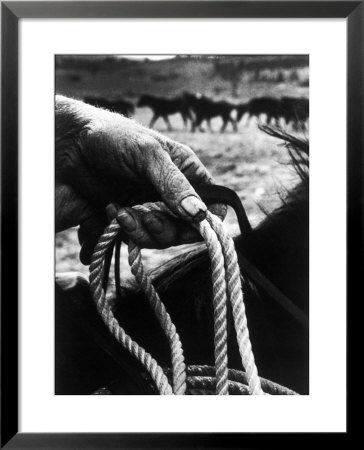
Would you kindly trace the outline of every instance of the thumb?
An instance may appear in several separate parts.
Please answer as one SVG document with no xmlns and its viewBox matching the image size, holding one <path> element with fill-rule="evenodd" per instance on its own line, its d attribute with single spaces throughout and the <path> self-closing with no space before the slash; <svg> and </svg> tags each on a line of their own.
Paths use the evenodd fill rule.
<svg viewBox="0 0 364 450">
<path fill-rule="evenodd" d="M 206 216 L 207 208 L 186 178 L 173 162 L 169 154 L 158 145 L 151 147 L 146 153 L 145 166 L 146 176 L 160 194 L 164 202 L 179 216 L 191 221 L 201 222 Z"/>
</svg>

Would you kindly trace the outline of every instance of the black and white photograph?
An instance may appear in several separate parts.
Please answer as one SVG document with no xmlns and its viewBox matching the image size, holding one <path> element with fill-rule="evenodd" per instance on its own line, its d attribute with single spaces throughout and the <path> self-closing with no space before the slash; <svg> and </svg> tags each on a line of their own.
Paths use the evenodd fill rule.
<svg viewBox="0 0 364 450">
<path fill-rule="evenodd" d="M 117 55 L 113 54 L 85 55 L 57 54 L 55 58 L 55 368 L 54 394 L 59 395 L 309 395 L 309 56 L 305 54 L 209 55 Z"/>
</svg>

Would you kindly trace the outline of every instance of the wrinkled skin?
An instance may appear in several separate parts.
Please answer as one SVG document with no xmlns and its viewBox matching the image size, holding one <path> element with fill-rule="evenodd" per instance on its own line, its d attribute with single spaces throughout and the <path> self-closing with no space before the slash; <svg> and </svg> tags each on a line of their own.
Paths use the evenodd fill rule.
<svg viewBox="0 0 364 450">
<path fill-rule="evenodd" d="M 152 248 L 162 248 L 195 241 L 199 238 L 190 223 L 204 219 L 206 212 L 206 207 L 194 190 L 196 186 L 210 184 L 214 182 L 211 176 L 191 149 L 137 123 L 120 115 L 66 97 L 56 96 L 56 152 L 55 156 L 56 176 L 56 232 L 75 226 L 80 224 L 79 237 L 82 247 L 80 258 L 83 263 L 88 264 L 98 238 L 109 221 L 116 216 L 126 239 L 131 239 L 141 247 Z M 180 220 L 158 212 L 143 214 L 136 213 L 130 206 L 156 200 L 163 200 L 177 216 Z M 209 209 L 223 218 L 227 209 L 222 205 L 213 205 Z"/>
</svg>

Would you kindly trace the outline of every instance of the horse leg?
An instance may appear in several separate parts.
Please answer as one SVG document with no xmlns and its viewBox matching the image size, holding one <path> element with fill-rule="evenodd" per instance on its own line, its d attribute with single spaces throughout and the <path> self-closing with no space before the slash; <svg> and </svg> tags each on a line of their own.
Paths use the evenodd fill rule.
<svg viewBox="0 0 364 450">
<path fill-rule="evenodd" d="M 288 114 L 287 113 L 285 117 L 284 120 L 285 118 L 285 122 L 287 129 L 290 125 L 291 121 L 291 116 Z"/>
<path fill-rule="evenodd" d="M 203 120 L 201 116 L 196 116 L 196 119 L 195 119 L 193 131 L 197 128 L 202 132 L 204 131 L 201 125 Z"/>
<path fill-rule="evenodd" d="M 221 129 L 220 128 L 220 133 L 223 133 L 225 130 L 228 122 L 228 118 L 224 117 L 221 119 L 223 119 L 223 123 Z"/>
<path fill-rule="evenodd" d="M 159 115 L 155 114 L 154 114 L 150 122 L 149 127 L 149 128 L 153 128 L 155 123 L 159 117 Z"/>
<path fill-rule="evenodd" d="M 163 116 L 163 118 L 167 125 L 168 129 L 168 131 L 172 131 L 172 127 L 169 120 L 168 116 Z"/>
<path fill-rule="evenodd" d="M 187 119 L 187 115 L 185 113 L 181 112 L 181 114 L 184 126 L 184 130 L 187 131 L 188 125 Z"/>
<path fill-rule="evenodd" d="M 195 116 L 195 117 L 191 122 L 191 132 L 195 132 L 196 130 L 196 129 L 200 123 L 200 121 L 198 117 L 199 116 Z"/>
<path fill-rule="evenodd" d="M 195 117 L 193 113 L 192 115 L 192 112 L 188 110 L 186 116 L 187 114 L 187 119 L 189 119 L 191 123 L 191 130 L 192 132 L 194 131 L 194 127 Z M 187 123 L 188 125 L 188 122 Z"/>
<path fill-rule="evenodd" d="M 236 124 L 238 124 L 241 120 L 243 116 L 244 115 L 240 112 L 238 112 L 235 120 Z"/>
<path fill-rule="evenodd" d="M 293 129 L 294 131 L 298 131 L 299 129 L 299 122 L 296 118 L 292 123 L 293 123 Z"/>
<path fill-rule="evenodd" d="M 212 119 L 208 118 L 210 119 L 206 119 L 209 131 L 212 133 L 213 133 L 213 130 L 211 125 L 211 121 L 210 120 Z"/>
</svg>

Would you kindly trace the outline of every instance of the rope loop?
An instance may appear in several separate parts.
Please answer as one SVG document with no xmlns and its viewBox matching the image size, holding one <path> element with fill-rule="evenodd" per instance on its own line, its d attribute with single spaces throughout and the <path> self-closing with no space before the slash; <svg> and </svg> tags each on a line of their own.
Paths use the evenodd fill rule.
<svg viewBox="0 0 364 450">
<path fill-rule="evenodd" d="M 106 292 L 103 286 L 104 274 L 109 268 L 105 263 L 106 253 L 112 249 L 119 234 L 120 228 L 115 218 L 104 232 L 95 248 L 90 267 L 90 288 L 98 311 L 110 332 L 120 344 L 136 358 L 146 369 L 161 395 L 181 395 L 202 393 L 202 389 L 219 395 L 240 394 L 247 395 L 264 395 L 262 384 L 268 393 L 290 395 L 294 392 L 266 380 L 259 378 L 250 340 L 242 290 L 238 261 L 233 240 L 226 231 L 222 222 L 217 216 L 207 212 L 206 220 L 194 225 L 205 241 L 211 259 L 214 325 L 215 367 L 199 366 L 190 366 L 186 368 L 181 341 L 173 322 L 144 268 L 140 248 L 133 242 L 129 242 L 128 247 L 131 271 L 149 302 L 169 344 L 171 355 L 171 369 L 163 370 L 153 357 L 127 335 L 114 316 L 111 308 L 106 299 Z M 245 372 L 233 371 L 228 368 L 227 345 L 227 300 L 231 303 L 240 356 Z M 135 210 L 144 213 L 151 211 L 161 211 L 175 216 L 163 202 L 133 206 Z"/>
</svg>

